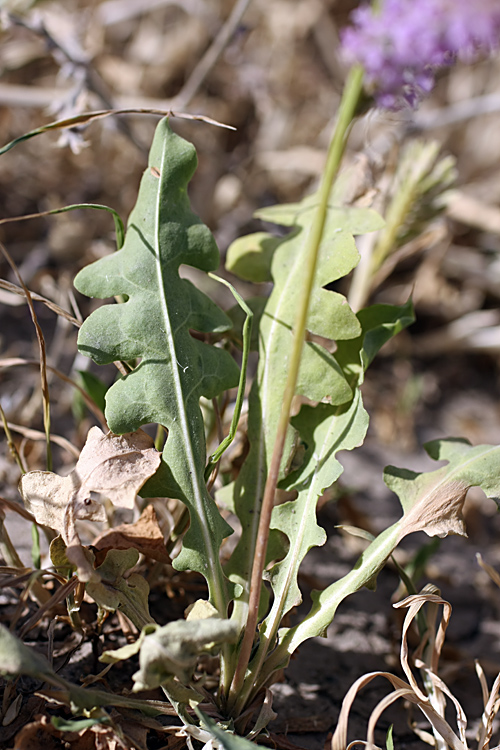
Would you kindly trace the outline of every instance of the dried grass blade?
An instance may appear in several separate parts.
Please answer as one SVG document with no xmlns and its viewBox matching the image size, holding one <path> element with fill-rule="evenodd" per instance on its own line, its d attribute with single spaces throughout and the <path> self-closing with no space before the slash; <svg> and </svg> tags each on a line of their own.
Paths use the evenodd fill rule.
<svg viewBox="0 0 500 750">
<path fill-rule="evenodd" d="M 19 636 L 22 640 L 26 635 L 52 607 L 56 605 L 68 596 L 77 586 L 79 582 L 78 577 L 74 577 L 58 588 L 56 592 L 26 621 L 19 633 Z"/>
<path fill-rule="evenodd" d="M 9 588 L 13 588 L 21 585 L 30 580 L 33 570 L 28 568 L 20 568 L 19 570 L 24 572 L 17 575 L 13 575 L 0 581 L 0 589 Z"/>
<path fill-rule="evenodd" d="M 468 750 L 467 744 L 459 739 L 445 720 L 429 705 L 421 704 L 419 701 L 418 706 L 431 724 L 433 728 L 453 750 Z"/>
<path fill-rule="evenodd" d="M 500 576 L 496 570 L 491 566 L 484 561 L 480 553 L 477 553 L 476 556 L 477 561 L 480 566 L 490 577 L 497 586 L 500 587 Z"/>
<path fill-rule="evenodd" d="M 375 678 L 379 676 L 386 677 L 391 683 L 395 689 L 408 689 L 409 686 L 401 679 L 387 672 L 375 671 L 377 672 L 367 673 L 354 682 L 344 698 L 338 720 L 337 727 L 331 741 L 331 750 L 346 750 L 348 720 L 351 708 L 358 692 Z"/>
<path fill-rule="evenodd" d="M 42 296 L 37 294 L 30 290 L 30 293 L 33 300 L 41 302 L 58 315 L 62 317 L 76 327 L 80 327 L 81 323 L 69 313 L 50 300 Z M 24 290 L 20 287 L 0 278 L 0 288 L 4 289 L 9 292 L 17 295 L 26 298 Z"/>
<path fill-rule="evenodd" d="M 485 674 L 483 669 L 479 662 L 475 659 L 475 668 L 480 684 L 482 693 L 483 705 L 483 709 L 485 709 L 488 701 L 489 696 L 489 692 L 488 688 Z"/>
<path fill-rule="evenodd" d="M 409 688 L 401 688 L 394 690 L 394 692 L 386 696 L 379 702 L 370 715 L 367 732 L 367 739 L 366 746 L 372 750 L 376 747 L 374 740 L 374 734 L 376 726 L 383 712 L 393 703 L 400 699 L 411 699 L 414 695 L 413 691 Z"/>
<path fill-rule="evenodd" d="M 498 699 L 500 688 L 500 673 L 496 678 L 493 685 L 483 713 L 481 719 L 481 731 L 478 740 L 478 750 L 487 750 L 493 731 L 493 721 L 500 707 L 500 703 Z"/>
<path fill-rule="evenodd" d="M 352 704 L 360 689 L 379 676 L 386 678 L 391 684 L 396 692 L 400 693 L 399 697 L 404 697 L 413 704 L 417 705 L 436 731 L 453 750 L 468 750 L 466 743 L 458 737 L 443 717 L 440 716 L 430 704 L 427 696 L 422 700 L 408 684 L 391 673 L 383 672 L 373 672 L 365 675 L 357 680 L 351 687 L 344 699 L 338 721 L 337 728 L 333 736 L 331 746 L 333 750 L 345 750 L 346 746 L 348 719 Z"/>
<path fill-rule="evenodd" d="M 2 407 L 0 406 L 0 417 L 7 440 L 8 447 L 11 454 L 18 466 L 21 474 L 26 474 L 26 469 L 22 460 L 22 459 L 12 438 L 10 427 Z"/>
<path fill-rule="evenodd" d="M 21 505 L 19 503 L 12 501 L 0 496 L 0 506 L 3 506 L 16 513 L 27 520 L 33 523 L 36 523 L 35 517 Z"/>
<path fill-rule="evenodd" d="M 440 693 L 448 696 L 455 706 L 457 725 L 462 743 L 466 746 L 467 744 L 465 733 L 467 726 L 467 718 L 463 709 L 460 703 L 440 677 L 429 669 L 424 665 L 419 664 L 418 666 L 424 670 L 429 679 L 432 683 L 433 689 L 435 694 L 439 695 Z M 444 703 L 443 705 L 443 715 L 444 713 Z"/>
<path fill-rule="evenodd" d="M 89 409 L 99 421 L 104 430 L 108 430 L 107 424 L 103 413 L 83 388 L 71 378 L 56 368 L 46 364 L 46 369 L 54 374 L 62 380 L 76 389 L 81 395 Z M 7 358 L 0 361 L 0 368 L 5 367 L 12 367 L 24 365 L 39 366 L 39 361 L 20 358 Z M 71 446 L 71 452 L 78 457 L 80 452 L 74 453 L 75 450 L 68 441 L 65 441 L 64 447 Z M 54 442 L 58 442 L 62 445 L 63 438 L 54 439 L 57 437 L 52 435 Z M 21 428 L 11 425 L 11 429 L 15 429 L 23 434 Z M 33 431 L 33 434 L 39 435 L 38 431 Z"/>
<path fill-rule="evenodd" d="M 46 438 L 46 434 L 40 431 L 31 428 L 27 428 L 23 426 L 8 422 L 8 426 L 12 431 L 17 432 L 29 440 L 38 441 Z M 80 452 L 76 447 L 65 438 L 51 433 L 49 436 L 50 441 L 58 445 L 64 449 L 74 457 L 78 459 Z"/>
<path fill-rule="evenodd" d="M 427 700 L 427 696 L 422 691 L 415 679 L 409 665 L 409 652 L 407 640 L 408 631 L 414 619 L 420 610 L 426 603 L 438 604 L 443 604 L 443 613 L 436 637 L 433 646 L 431 660 L 431 668 L 433 673 L 437 672 L 437 668 L 440 654 L 451 614 L 451 605 L 445 600 L 435 594 L 425 593 L 409 596 L 400 602 L 393 604 L 394 608 L 408 608 L 403 625 L 400 658 L 401 664 L 409 683 L 421 700 Z M 420 654 L 429 641 L 429 633 L 427 633 L 419 647 Z"/>
<path fill-rule="evenodd" d="M 0 249 L 24 291 L 30 311 L 36 333 L 39 346 L 40 358 L 40 368 L 41 386 L 43 402 L 43 416 L 46 439 L 46 458 L 47 470 L 52 470 L 52 458 L 50 438 L 50 398 L 48 386 L 45 341 L 42 331 L 39 324 L 31 295 L 22 278 L 18 270 L 16 265 L 4 245 L 0 242 Z"/>
<path fill-rule="evenodd" d="M 44 604 L 50 595 L 37 579 L 44 575 L 42 570 L 31 570 L 28 577 L 28 581 L 26 586 L 19 596 L 19 600 L 10 621 L 9 628 L 10 632 L 14 632 L 17 623 L 22 614 L 30 593 L 32 593 L 40 604 Z M 40 598 L 35 588 L 36 586 L 38 590 L 42 589 L 44 595 Z"/>
<path fill-rule="evenodd" d="M 176 112 L 151 108 L 125 108 L 119 109 L 99 110 L 80 114 L 49 123 L 34 130 L 28 132 L 8 143 L 0 149 L 0 156 L 10 150 L 15 146 L 20 143 L 48 131 L 72 128 L 87 124 L 97 119 L 101 119 L 109 116 L 133 114 L 149 114 L 164 117 L 173 117 L 195 121 L 199 121 L 219 127 L 231 130 L 236 130 L 233 126 L 227 125 L 207 116 Z"/>
</svg>

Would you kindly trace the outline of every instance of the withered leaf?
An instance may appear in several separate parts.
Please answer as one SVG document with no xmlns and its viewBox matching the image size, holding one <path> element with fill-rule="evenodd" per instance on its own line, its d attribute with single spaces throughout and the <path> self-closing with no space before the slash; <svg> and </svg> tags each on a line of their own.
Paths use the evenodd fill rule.
<svg viewBox="0 0 500 750">
<path fill-rule="evenodd" d="M 48 526 L 64 535 L 66 525 L 65 514 L 67 505 L 71 502 L 74 507 L 74 519 L 105 520 L 104 509 L 99 498 L 109 498 L 114 505 L 133 509 L 136 495 L 145 482 L 154 474 L 161 461 L 161 455 L 154 447 L 153 441 L 143 430 L 118 436 L 109 432 L 105 434 L 97 427 L 93 427 L 89 432 L 86 442 L 74 470 L 65 478 L 51 472 L 35 471 L 29 472 L 20 479 L 20 491 L 26 507 L 35 517 L 38 523 Z"/>
<path fill-rule="evenodd" d="M 472 446 L 467 440 L 450 438 L 445 440 L 431 441 L 424 446 L 431 458 L 442 461 L 447 461 L 447 465 L 432 472 L 419 473 L 390 466 L 385 468 L 384 481 L 399 497 L 405 514 L 398 523 L 400 540 L 412 532 L 423 531 L 430 536 L 444 537 L 449 534 L 466 535 L 463 513 L 463 507 L 468 489 L 475 486 L 481 487 L 487 496 L 499 504 L 500 490 L 500 446 L 484 445 Z"/>
<path fill-rule="evenodd" d="M 67 546 L 67 556 L 78 568 L 79 577 L 83 580 L 89 580 L 96 577 L 82 553 L 80 541 L 75 526 L 77 520 L 105 521 L 105 512 L 101 500 L 107 497 L 114 505 L 133 509 L 136 495 L 144 484 L 156 472 L 161 460 L 161 455 L 154 447 L 153 440 L 142 430 L 118 436 L 110 432 L 105 434 L 96 426 L 88 432 L 87 440 L 74 470 L 65 478 L 51 472 L 35 471 L 29 472 L 20 479 L 20 491 L 26 507 L 35 517 L 37 523 L 48 526 L 60 534 Z"/>
<path fill-rule="evenodd" d="M 87 582 L 86 591 L 102 609 L 109 611 L 121 610 L 134 624 L 140 630 L 143 626 L 152 622 L 148 607 L 149 584 L 141 574 L 133 573 L 126 578 L 124 574 L 138 562 L 139 554 L 134 548 L 123 550 L 110 549 L 106 556 L 104 562 L 97 568 L 96 572 L 100 580 Z"/>
<path fill-rule="evenodd" d="M 95 539 L 92 545 L 99 549 L 109 548 L 120 549 L 126 549 L 133 548 L 145 556 L 160 562 L 169 563 L 170 559 L 165 547 L 164 538 L 158 523 L 153 505 L 147 505 L 140 517 L 134 524 L 122 524 L 104 532 Z"/>
</svg>

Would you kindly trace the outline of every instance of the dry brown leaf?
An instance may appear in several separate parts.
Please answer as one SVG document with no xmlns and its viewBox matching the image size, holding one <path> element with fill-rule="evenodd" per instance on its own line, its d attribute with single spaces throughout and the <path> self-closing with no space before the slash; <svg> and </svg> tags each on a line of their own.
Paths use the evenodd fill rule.
<svg viewBox="0 0 500 750">
<path fill-rule="evenodd" d="M 448 482 L 444 487 L 442 482 L 436 482 L 436 487 L 431 487 L 419 503 L 406 513 L 402 521 L 401 538 L 417 531 L 423 530 L 430 536 L 437 536 L 443 538 L 449 534 L 467 536 L 463 516 L 463 507 L 469 487 L 465 481 L 456 480 Z"/>
<path fill-rule="evenodd" d="M 80 736 L 81 733 L 63 733 L 55 728 L 51 723 L 48 717 L 43 715 L 37 715 L 34 720 L 23 727 L 16 737 L 14 748 L 17 750 L 40 750 L 41 747 L 45 750 L 59 750 L 62 746 L 62 738 L 72 750 L 95 750 L 95 743 L 93 735 L 86 730 L 85 737 Z"/>
<path fill-rule="evenodd" d="M 110 432 L 105 434 L 97 427 L 93 427 L 89 432 L 87 440 L 74 471 L 81 480 L 83 492 L 97 492 L 108 498 L 114 505 L 133 509 L 136 495 L 148 478 L 152 476 L 160 465 L 161 455 L 154 447 L 153 439 L 142 430 L 118 436 Z"/>
<path fill-rule="evenodd" d="M 142 430 L 118 436 L 110 432 L 105 434 L 96 426 L 88 432 L 87 440 L 74 470 L 65 478 L 51 472 L 35 471 L 26 473 L 20 480 L 20 491 L 26 507 L 35 517 L 37 523 L 48 526 L 60 534 L 67 545 L 67 556 L 78 568 L 80 580 L 90 580 L 96 577 L 83 552 L 75 525 L 77 520 L 103 521 L 106 517 L 101 500 L 107 498 L 115 505 L 129 509 L 134 507 L 135 497 L 143 485 L 156 472 L 161 460 L 161 455 L 154 447 L 153 440 Z"/>
<path fill-rule="evenodd" d="M 104 532 L 97 537 L 92 545 L 101 550 L 106 548 L 121 549 L 135 548 L 142 554 L 159 562 L 170 563 L 170 558 L 165 547 L 164 538 L 158 523 L 153 505 L 148 505 L 134 524 L 122 524 Z"/>
</svg>

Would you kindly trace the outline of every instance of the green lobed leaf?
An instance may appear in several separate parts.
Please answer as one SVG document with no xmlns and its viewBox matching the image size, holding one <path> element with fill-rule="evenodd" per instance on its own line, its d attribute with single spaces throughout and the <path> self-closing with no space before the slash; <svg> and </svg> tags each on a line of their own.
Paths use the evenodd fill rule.
<svg viewBox="0 0 500 750">
<path fill-rule="evenodd" d="M 217 617 L 210 617 L 199 620 L 177 620 L 155 629 L 148 628 L 141 642 L 139 656 L 140 669 L 134 676 L 134 691 L 153 689 L 169 681 L 175 676 L 184 684 L 189 683 L 201 653 L 216 653 L 223 643 L 234 643 L 239 634 L 239 629 L 235 622 Z"/>
<path fill-rule="evenodd" d="M 74 280 L 77 289 L 88 296 L 102 298 L 122 295 L 127 301 L 122 304 L 102 306 L 83 323 L 78 340 L 79 350 L 100 364 L 140 358 L 140 362 L 132 372 L 113 385 L 106 394 L 106 417 L 111 430 L 119 434 L 131 431 L 146 423 L 157 422 L 169 429 L 161 467 L 142 494 L 177 497 L 187 504 L 190 512 L 190 523 L 181 552 L 174 562 L 175 568 L 199 571 L 208 579 L 211 599 L 221 613 L 226 614 L 227 586 L 220 569 L 219 550 L 222 539 L 233 531 L 222 518 L 206 489 L 203 475 L 206 458 L 204 427 L 199 402 L 201 396 L 211 398 L 238 382 L 238 367 L 227 352 L 199 341 L 190 335 L 190 329 L 206 332 L 222 332 L 231 327 L 230 320 L 212 301 L 179 274 L 179 265 L 187 264 L 208 272 L 217 268 L 219 257 L 215 242 L 208 229 L 191 211 L 186 188 L 198 163 L 194 147 L 173 133 L 166 118 L 158 124 L 149 158 L 149 165 L 142 178 L 138 199 L 129 219 L 125 242 L 121 250 L 83 269 Z"/>
<path fill-rule="evenodd" d="M 139 557 L 139 552 L 133 548 L 127 549 L 109 549 L 103 562 L 96 570 L 100 577 L 99 582 L 87 582 L 86 587 L 86 593 L 104 610 L 113 612 L 118 609 L 124 613 L 134 624 L 139 629 L 152 622 L 148 606 L 149 586 L 143 575 L 134 573 L 125 578 L 124 574 L 137 564 Z"/>
<path fill-rule="evenodd" d="M 325 490 L 333 484 L 343 471 L 343 467 L 335 457 L 338 450 L 351 450 L 362 444 L 368 427 L 368 415 L 362 405 L 359 389 L 349 406 L 333 407 L 321 404 L 317 407 L 303 407 L 299 416 L 291 423 L 300 430 L 302 436 L 306 435 L 315 449 L 311 454 L 311 460 L 315 465 L 301 484 L 297 499 L 277 506 L 273 512 L 271 527 L 285 534 L 289 540 L 289 548 L 286 556 L 272 568 L 269 578 L 274 594 L 273 607 L 269 617 L 272 622 L 277 612 L 279 620 L 293 607 L 301 603 L 302 597 L 297 581 L 299 568 L 307 552 L 313 547 L 323 545 L 327 538 L 324 529 L 317 524 L 316 517 L 317 502 Z M 261 629 L 264 634 L 267 630 L 267 621 Z M 293 488 L 299 489 L 296 483 Z"/>
<path fill-rule="evenodd" d="M 252 565 L 261 502 L 269 464 L 273 449 L 287 375 L 287 362 L 292 345 L 297 303 L 297 290 L 301 288 L 308 230 L 318 198 L 314 194 L 301 203 L 262 209 L 257 214 L 260 218 L 294 227 L 287 236 L 278 240 L 264 233 L 253 236 L 249 244 L 249 257 L 245 260 L 241 245 L 229 254 L 229 269 L 237 273 L 243 269 L 243 274 L 250 278 L 252 262 L 260 248 L 259 279 L 264 280 L 263 266 L 270 261 L 270 273 L 275 285 L 261 317 L 259 329 L 259 369 L 249 397 L 248 432 L 250 451 L 236 483 L 234 491 L 234 506 L 243 527 L 241 539 L 227 567 L 231 579 L 245 587 Z M 323 288 L 328 284 L 348 274 L 360 259 L 352 235 L 375 230 L 384 223 L 373 210 L 338 206 L 332 203 L 329 208 L 319 256 L 315 283 L 310 302 L 308 329 L 311 333 L 333 340 L 356 338 L 362 333 L 360 323 L 342 295 Z M 297 386 L 298 393 L 312 400 L 337 405 L 349 403 L 353 396 L 352 390 L 335 356 L 317 342 L 307 341 L 304 346 Z M 285 474 L 293 446 L 294 430 L 290 427 L 283 456 L 281 475 Z M 248 590 L 242 598 L 243 608 L 241 619 L 245 620 L 244 603 Z M 237 604 L 234 616 L 239 616 Z"/>
<path fill-rule="evenodd" d="M 384 479 L 389 487 L 398 494 L 404 512 L 402 518 L 379 535 L 364 551 L 351 571 L 341 579 L 320 592 L 313 592 L 313 605 L 307 617 L 298 625 L 293 628 L 280 630 L 280 643 L 271 657 L 261 677 L 264 681 L 274 671 L 287 663 L 290 656 L 301 643 L 308 638 L 324 634 L 342 600 L 365 585 L 376 576 L 401 540 L 410 533 L 423 530 L 430 536 L 445 536 L 449 534 L 466 534 L 462 512 L 467 491 L 474 486 L 481 487 L 487 496 L 500 505 L 500 446 L 483 445 L 473 446 L 466 440 L 458 439 L 435 440 L 424 445 L 432 459 L 448 462 L 446 466 L 431 472 L 420 473 L 394 467 L 386 467 Z"/>
<path fill-rule="evenodd" d="M 389 488 L 397 494 L 405 512 L 400 522 L 400 539 L 412 532 L 422 530 L 430 536 L 444 537 L 450 534 L 466 535 L 462 511 L 467 491 L 474 486 L 480 487 L 486 495 L 500 505 L 500 446 L 483 445 L 473 446 L 466 440 L 461 439 L 433 440 L 424 446 L 431 458 L 438 461 L 448 461 L 447 465 L 433 472 L 419 473 L 390 466 L 385 469 L 384 480 Z"/>
<path fill-rule="evenodd" d="M 339 342 L 337 351 L 338 359 L 353 390 L 353 398 L 349 403 L 333 406 L 322 403 L 314 407 L 305 404 L 292 422 L 306 448 L 303 462 L 299 469 L 289 475 L 283 483 L 287 489 L 298 491 L 297 499 L 277 506 L 273 512 L 271 527 L 285 534 L 289 540 L 289 548 L 286 556 L 273 567 L 269 575 L 274 595 L 271 612 L 261 627 L 262 634 L 267 638 L 273 638 L 283 616 L 293 607 L 301 603 L 302 598 L 297 579 L 300 566 L 306 554 L 312 547 L 324 545 L 327 533 L 316 522 L 316 505 L 323 492 L 336 481 L 344 469 L 335 456 L 340 450 L 352 450 L 363 443 L 368 427 L 369 417 L 363 406 L 360 388 L 366 369 L 373 359 L 377 350 L 391 337 L 413 320 L 410 304 L 401 307 L 380 305 L 365 309 L 357 315 L 363 329 L 361 335 L 354 339 Z"/>
</svg>

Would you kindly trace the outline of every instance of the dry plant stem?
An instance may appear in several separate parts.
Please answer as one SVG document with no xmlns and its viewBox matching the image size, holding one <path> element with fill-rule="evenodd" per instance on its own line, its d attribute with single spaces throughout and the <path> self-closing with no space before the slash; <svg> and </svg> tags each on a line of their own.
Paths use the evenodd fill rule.
<svg viewBox="0 0 500 750">
<path fill-rule="evenodd" d="M 46 437 L 46 467 L 48 471 L 52 471 L 52 456 L 50 438 L 50 401 L 47 376 L 47 368 L 45 342 L 43 334 L 38 322 L 32 298 L 19 273 L 18 269 L 4 245 L 0 242 L 0 249 L 24 291 L 35 328 L 39 346 L 40 361 L 41 386 L 43 402 L 43 414 L 44 426 Z"/>
<path fill-rule="evenodd" d="M 19 638 L 24 638 L 29 631 L 48 613 L 50 609 L 54 607 L 73 592 L 79 584 L 79 581 L 77 577 L 73 577 L 60 586 L 52 596 L 45 602 L 40 607 L 24 624 L 19 634 Z"/>
<path fill-rule="evenodd" d="M 46 364 L 46 369 L 54 374 L 63 381 L 75 388 L 79 392 L 89 409 L 101 424 L 103 430 L 107 431 L 108 429 L 104 414 L 101 409 L 97 406 L 93 400 L 79 384 L 56 368 Z M 3 368 L 27 365 L 39 366 L 38 360 L 31 360 L 19 358 L 10 358 L 8 359 L 0 360 L 0 369 Z M 11 428 L 20 431 L 18 427 Z M 118 367 L 119 363 L 114 363 Z M 33 430 L 33 435 L 36 433 Z M 30 437 L 28 433 L 25 434 Z M 77 458 L 79 453 L 78 451 Z"/>
<path fill-rule="evenodd" d="M 7 423 L 9 429 L 14 432 L 18 433 L 24 438 L 29 441 L 36 441 L 45 440 L 45 433 L 10 422 Z M 62 448 L 73 458 L 78 459 L 81 451 L 75 446 L 62 436 L 51 433 L 50 438 L 52 443 L 54 443 Z"/>
<path fill-rule="evenodd" d="M 2 421 L 3 427 L 7 440 L 9 450 L 13 458 L 17 464 L 20 470 L 21 474 L 25 474 L 26 470 L 23 463 L 16 446 L 13 440 L 9 425 L 4 412 L 0 404 L 0 417 Z"/>
<path fill-rule="evenodd" d="M 165 110 L 149 108 L 138 108 L 132 107 L 129 108 L 92 111 L 79 114 L 49 123 L 22 135 L 0 148 L 0 155 L 2 155 L 20 143 L 48 131 L 55 130 L 61 130 L 87 124 L 95 120 L 104 118 L 115 115 L 138 114 L 149 114 L 164 117 L 175 117 L 192 121 L 201 121 L 219 127 L 231 130 L 236 130 L 233 126 L 228 125 L 206 116 L 175 112 L 169 109 Z"/>
<path fill-rule="evenodd" d="M 172 105 L 176 107 L 184 107 L 190 103 L 205 79 L 219 59 L 222 53 L 230 41 L 232 36 L 251 2 L 251 0 L 237 0 L 229 17 L 220 30 L 212 44 L 192 72 L 189 78 L 179 93 L 172 101 Z"/>
<path fill-rule="evenodd" d="M 58 315 L 62 316 L 66 320 L 77 327 L 81 327 L 81 321 L 74 317 L 50 300 L 42 296 L 35 293 L 29 290 L 33 300 L 41 302 Z M 16 285 L 1 279 L 0 280 L 0 288 L 22 297 L 26 296 L 22 288 Z"/>
<path fill-rule="evenodd" d="M 25 567 L 22 562 L 15 548 L 4 524 L 5 516 L 4 512 L 0 509 L 0 555 L 10 567 L 22 569 Z"/>
<path fill-rule="evenodd" d="M 329 195 L 340 165 L 350 127 L 354 119 L 362 87 L 363 69 L 356 67 L 349 72 L 340 106 L 338 117 L 327 155 L 327 160 L 318 195 L 318 204 L 307 241 L 305 277 L 296 321 L 288 374 L 274 448 L 262 502 L 255 553 L 250 582 L 249 612 L 239 658 L 229 695 L 228 708 L 238 715 L 248 699 L 271 644 L 267 639 L 261 641 L 250 677 L 243 687 L 255 637 L 272 511 L 286 435 L 288 428 L 292 402 L 295 392 L 306 329 L 310 298 L 315 276 L 318 256 L 327 215 Z"/>
</svg>

